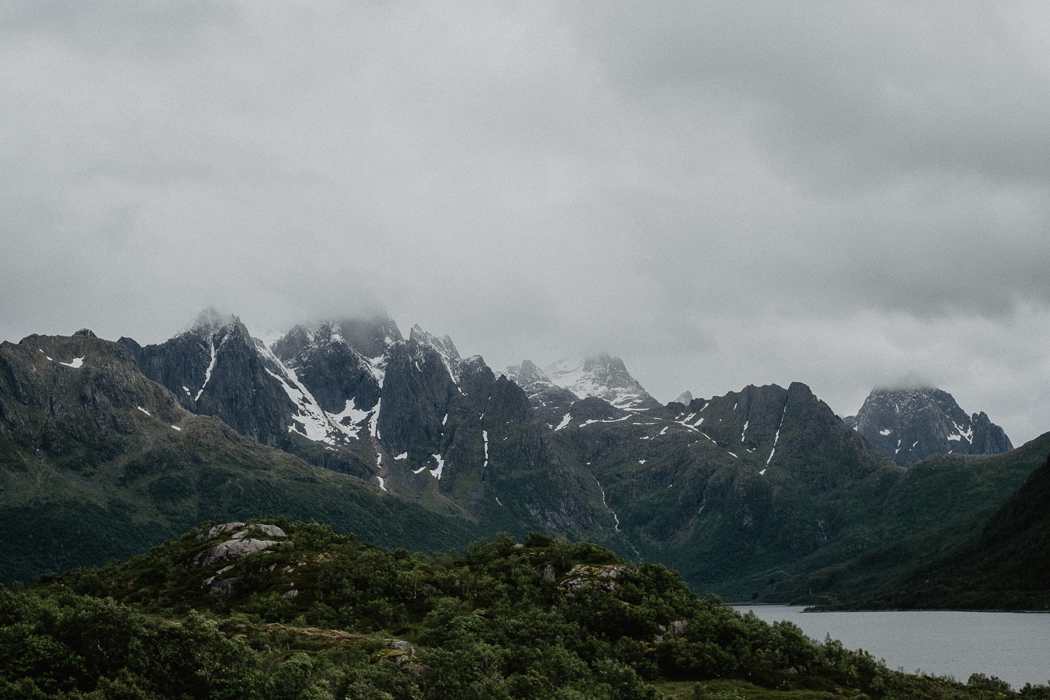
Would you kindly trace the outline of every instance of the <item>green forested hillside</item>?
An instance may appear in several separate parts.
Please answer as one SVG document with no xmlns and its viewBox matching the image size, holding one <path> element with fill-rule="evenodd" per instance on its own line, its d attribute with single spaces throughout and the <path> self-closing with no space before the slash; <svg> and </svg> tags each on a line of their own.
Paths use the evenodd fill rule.
<svg viewBox="0 0 1050 700">
<path fill-rule="evenodd" d="M 993 593 L 986 580 L 975 577 L 976 569 L 946 575 L 953 583 L 931 587 L 922 573 L 934 560 L 942 565 L 967 557 L 981 568 L 1004 571 L 1003 560 L 1014 555 L 989 544 L 986 523 L 1005 502 L 1019 499 L 1009 495 L 1028 480 L 1017 494 L 1038 492 L 1031 485 L 1050 453 L 1050 433 L 1005 454 L 992 456 L 939 455 L 927 459 L 908 470 L 903 478 L 858 485 L 850 494 L 851 509 L 843 514 L 849 520 L 839 539 L 793 566 L 753 575 L 752 584 L 764 599 L 801 601 L 829 607 L 895 607 L 1016 609 L 1033 607 L 1046 608 L 1050 600 L 1050 588 L 1045 579 L 1026 575 L 1016 581 L 1025 581 L 1030 595 L 1014 600 Z M 1016 531 L 1016 542 L 1023 542 L 1039 528 L 1027 531 L 1017 518 L 1000 519 L 999 538 Z M 914 595 L 893 595 L 893 603 L 881 591 L 906 586 Z M 948 588 L 971 593 L 966 604 L 963 597 L 948 594 Z M 1013 567 L 1028 570 L 1022 556 Z M 976 554 L 978 538 L 985 543 L 980 554 Z"/>
<path fill-rule="evenodd" d="M 656 564 L 630 565 L 605 548 L 532 533 L 520 544 L 507 534 L 471 543 L 465 550 L 430 555 L 383 549 L 316 524 L 270 521 L 263 523 L 211 523 L 127 561 L 50 576 L 31 588 L 0 588 L 0 696 L 7 698 L 332 698 L 396 700 L 502 698 L 542 699 L 725 698 L 965 698 L 1050 697 L 1050 689 L 1026 687 L 1018 696 L 996 679 L 975 675 L 967 684 L 894 672 L 864 652 L 851 652 L 835 641 L 814 642 L 789 623 L 768 624 L 693 593 L 676 573 Z"/>
<path fill-rule="evenodd" d="M 1033 472 L 1023 486 L 978 527 L 965 530 L 966 538 L 909 568 L 905 573 L 876 590 L 855 595 L 844 602 L 851 605 L 870 608 L 923 607 L 944 607 L 960 609 L 1013 609 L 1050 610 L 1050 491 L 1050 457 L 1040 468 Z"/>
</svg>

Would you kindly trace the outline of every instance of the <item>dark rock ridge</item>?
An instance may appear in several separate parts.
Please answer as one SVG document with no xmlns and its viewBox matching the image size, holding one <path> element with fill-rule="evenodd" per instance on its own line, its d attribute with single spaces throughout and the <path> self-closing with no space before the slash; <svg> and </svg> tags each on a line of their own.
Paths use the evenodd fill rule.
<svg viewBox="0 0 1050 700">
<path fill-rule="evenodd" d="M 136 431 L 135 416 L 146 415 L 171 425 L 180 424 L 184 414 L 171 394 L 141 375 L 130 352 L 116 344 L 84 333 L 71 337 L 29 335 L 16 345 L 8 342 L 0 343 L 0 437 L 7 436 L 10 440 L 0 447 L 0 465 L 23 464 L 30 460 L 42 460 L 89 475 L 105 460 L 121 454 Z"/>
<path fill-rule="evenodd" d="M 998 454 L 1013 449 L 1012 444 L 1002 428 L 992 423 L 984 412 L 968 415 L 949 393 L 935 388 L 926 387 L 910 389 L 876 389 L 872 391 L 855 417 L 849 417 L 844 421 L 900 466 L 909 467 L 931 455 L 948 453 L 978 455 Z"/>
<path fill-rule="evenodd" d="M 721 447 L 760 462 L 763 467 L 775 467 L 787 470 L 795 477 L 820 490 L 835 488 L 850 479 L 863 478 L 884 462 L 877 451 L 850 431 L 825 402 L 817 398 L 806 384 L 793 381 L 786 390 L 776 384 L 760 387 L 749 385 L 741 391 L 710 399 L 694 399 L 687 409 L 695 418 L 684 421 L 694 423 L 701 431 Z"/>
<path fill-rule="evenodd" d="M 161 344 L 142 347 L 130 338 L 122 337 L 118 342 L 129 349 L 143 373 L 150 379 L 166 387 L 176 396 L 183 407 L 195 413 L 218 417 L 242 434 L 272 446 L 283 446 L 295 408 L 274 372 L 275 367 L 261 355 L 247 329 L 236 316 L 223 317 L 210 308 L 202 313 L 190 329 Z"/>
</svg>

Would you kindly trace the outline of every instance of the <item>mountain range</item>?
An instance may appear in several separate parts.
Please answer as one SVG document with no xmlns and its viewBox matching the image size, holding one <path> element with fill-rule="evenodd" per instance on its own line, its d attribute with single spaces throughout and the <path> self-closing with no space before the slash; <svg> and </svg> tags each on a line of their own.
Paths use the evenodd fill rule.
<svg viewBox="0 0 1050 700">
<path fill-rule="evenodd" d="M 462 358 L 451 340 L 413 327 L 406 339 L 386 314 L 297 326 L 278 338 L 255 338 L 238 319 L 208 310 L 186 331 L 161 344 L 143 346 L 128 337 L 110 343 L 85 330 L 70 337 L 33 336 L 0 346 L 0 469 L 3 505 L 0 522 L 21 538 L 0 564 L 0 578 L 10 580 L 135 552 L 207 518 L 311 517 L 342 530 L 355 530 L 385 545 L 417 548 L 461 546 L 480 533 L 541 531 L 599 542 L 632 559 L 656 560 L 679 568 L 690 585 L 738 599 L 811 599 L 842 593 L 827 572 L 908 537 L 929 536 L 928 546 L 945 547 L 1014 492 L 1045 459 L 1037 448 L 1010 451 L 1000 457 L 975 455 L 1011 450 L 1009 439 L 981 413 L 968 418 L 945 391 L 873 392 L 856 418 L 843 421 L 804 385 L 750 387 L 718 397 L 660 404 L 631 376 L 620 359 L 604 354 L 541 368 L 527 360 L 496 375 L 479 356 Z M 866 582 L 851 581 L 849 591 L 882 584 L 925 556 L 916 550 Z M 971 525 L 948 532 L 942 525 L 955 519 Z"/>
</svg>

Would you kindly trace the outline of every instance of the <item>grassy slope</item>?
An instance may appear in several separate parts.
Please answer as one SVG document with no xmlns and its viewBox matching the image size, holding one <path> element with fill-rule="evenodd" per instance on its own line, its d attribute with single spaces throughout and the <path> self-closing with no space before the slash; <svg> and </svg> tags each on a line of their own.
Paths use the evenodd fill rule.
<svg viewBox="0 0 1050 700">
<path fill-rule="evenodd" d="M 949 455 L 931 457 L 913 467 L 900 479 L 884 478 L 875 483 L 859 485 L 851 500 L 856 517 L 837 540 L 788 569 L 757 574 L 751 580 L 763 600 L 835 604 L 837 600 L 852 606 L 885 607 L 873 593 L 927 561 L 958 556 L 957 549 L 980 535 L 984 524 L 1045 460 L 1050 448 L 1050 432 L 1010 452 L 994 456 L 968 457 Z M 931 596 L 925 606 L 951 607 L 948 597 L 938 603 Z M 900 598 L 897 605 L 911 607 Z"/>
<path fill-rule="evenodd" d="M 1023 486 L 976 528 L 972 527 L 950 541 L 952 546 L 942 548 L 936 555 L 872 592 L 858 598 L 857 604 L 867 607 L 939 607 L 989 609 L 1050 609 L 1050 594 L 1047 584 L 1050 579 L 1050 459 L 1032 473 Z"/>
<path fill-rule="evenodd" d="M 0 525 L 8 536 L 5 556 L 0 563 L 0 580 L 32 580 L 44 570 L 60 570 L 126 556 L 186 530 L 192 523 L 213 519 L 234 520 L 262 515 L 311 518 L 346 532 L 353 531 L 388 546 L 407 545 L 429 550 L 460 546 L 478 534 L 478 523 L 464 518 L 443 517 L 405 499 L 381 494 L 356 478 L 313 467 L 296 458 L 241 437 L 215 418 L 186 416 L 179 433 L 164 425 L 135 433 L 142 443 L 86 474 L 55 466 L 46 460 L 33 460 L 23 471 L 9 468 L 0 472 L 6 503 L 0 514 Z"/>
</svg>

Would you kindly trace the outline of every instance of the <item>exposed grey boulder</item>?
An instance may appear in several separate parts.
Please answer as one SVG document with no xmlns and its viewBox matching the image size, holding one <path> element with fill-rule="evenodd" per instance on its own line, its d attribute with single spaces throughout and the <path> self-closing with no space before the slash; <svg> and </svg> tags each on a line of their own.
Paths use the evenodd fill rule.
<svg viewBox="0 0 1050 700">
<path fill-rule="evenodd" d="M 669 628 L 670 633 L 677 635 L 683 635 L 689 630 L 689 622 L 685 619 L 678 619 L 670 623 Z"/>
<path fill-rule="evenodd" d="M 246 555 L 261 551 L 278 544 L 276 541 L 246 538 L 227 541 L 203 551 L 194 558 L 194 565 L 201 567 L 206 567 L 221 561 L 236 559 Z"/>
<path fill-rule="evenodd" d="M 250 534 L 260 533 L 272 537 L 287 537 L 286 533 L 280 528 L 276 526 L 265 524 L 253 524 L 247 526 L 244 530 L 233 535 L 233 539 L 238 539 L 243 538 Z"/>
<path fill-rule="evenodd" d="M 416 652 L 415 648 L 407 641 L 394 639 L 387 643 L 387 647 L 394 650 L 402 651 L 408 654 L 415 654 Z"/>
<path fill-rule="evenodd" d="M 236 531 L 246 526 L 243 522 L 230 522 L 211 527 L 197 536 L 194 541 L 197 545 L 217 537 L 225 532 Z"/>
<path fill-rule="evenodd" d="M 554 568 L 550 563 L 539 566 L 536 570 L 536 576 L 543 583 L 549 585 L 553 585 L 556 579 L 555 576 L 556 573 Z"/>
<path fill-rule="evenodd" d="M 233 532 L 232 539 L 242 539 L 250 534 L 257 533 L 271 537 L 287 537 L 286 533 L 279 527 L 265 524 L 253 524 L 247 525 L 242 522 L 230 522 L 214 526 L 197 536 L 194 541 L 199 544 L 218 537 L 224 533 Z"/>
</svg>

